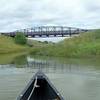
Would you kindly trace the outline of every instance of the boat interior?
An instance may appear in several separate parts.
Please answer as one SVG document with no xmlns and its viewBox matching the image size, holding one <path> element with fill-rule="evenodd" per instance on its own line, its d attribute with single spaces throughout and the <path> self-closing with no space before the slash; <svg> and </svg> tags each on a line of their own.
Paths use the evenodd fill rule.
<svg viewBox="0 0 100 100">
<path fill-rule="evenodd" d="M 45 78 L 39 78 L 38 77 L 37 82 L 36 84 L 34 88 L 34 85 L 36 80 L 34 78 L 34 80 L 30 85 L 27 90 L 22 97 L 21 100 L 61 100 L 54 89 L 53 89 Z"/>
</svg>

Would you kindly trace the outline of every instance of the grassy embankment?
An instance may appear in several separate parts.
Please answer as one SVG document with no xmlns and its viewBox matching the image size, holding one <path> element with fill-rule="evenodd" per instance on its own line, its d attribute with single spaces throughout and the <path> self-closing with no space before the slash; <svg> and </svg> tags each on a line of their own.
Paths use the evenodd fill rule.
<svg viewBox="0 0 100 100">
<path fill-rule="evenodd" d="M 35 41 L 31 40 L 27 40 L 27 44 L 25 45 L 20 45 L 16 44 L 14 38 L 9 37 L 0 35 L 0 64 L 4 64 L 11 63 L 14 59 L 15 58 L 19 56 L 28 54 L 34 50 L 32 49 L 39 48 L 49 45 L 45 42 L 40 42 L 33 40 Z"/>
<path fill-rule="evenodd" d="M 56 44 L 49 45 L 44 47 L 38 48 L 33 49 L 33 52 L 31 53 L 38 55 L 36 54 L 41 55 L 52 56 L 67 57 L 100 57 L 100 30 L 95 30 L 95 31 L 83 33 L 78 36 L 79 37 L 74 37 L 69 39 L 65 39 L 65 40 Z"/>
<path fill-rule="evenodd" d="M 40 48 L 48 45 L 48 44 L 44 42 L 43 44 L 43 42 L 39 42 L 34 40 L 35 41 L 31 40 L 27 40 L 27 44 L 23 45 L 16 44 L 14 40 L 15 39 L 10 37 L 4 36 L 1 35 L 0 38 L 0 55 L 3 54 L 3 55 L 6 54 L 15 53 L 13 54 L 17 53 L 21 53 L 28 52 L 28 53 L 32 51 L 32 50 L 36 48 Z"/>
<path fill-rule="evenodd" d="M 4 54 L 13 53 L 23 52 L 24 50 L 24 52 L 28 50 L 27 49 L 28 47 L 24 45 L 25 46 L 15 44 L 14 39 L 10 37 L 2 36 L 0 36 L 0 54 Z"/>
<path fill-rule="evenodd" d="M 34 55 L 52 56 L 59 57 L 87 57 L 100 57 L 100 30 L 96 30 L 92 32 L 88 32 L 80 34 L 78 37 L 74 37 L 72 38 L 66 39 L 63 41 L 55 44 L 49 43 L 48 44 L 44 42 L 44 43 L 39 42 L 35 41 L 32 41 L 28 40 L 28 45 L 21 45 L 15 44 L 14 39 L 9 37 L 1 36 L 0 37 L 0 55 L 2 54 L 19 53 L 30 52 Z M 31 47 L 27 46 L 30 45 Z"/>
</svg>

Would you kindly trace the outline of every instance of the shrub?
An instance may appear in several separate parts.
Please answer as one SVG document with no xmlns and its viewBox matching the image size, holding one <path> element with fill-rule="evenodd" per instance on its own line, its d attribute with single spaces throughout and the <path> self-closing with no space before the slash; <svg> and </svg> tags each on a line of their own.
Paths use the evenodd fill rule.
<svg viewBox="0 0 100 100">
<path fill-rule="evenodd" d="M 23 45 L 27 43 L 27 40 L 24 34 L 20 32 L 19 32 L 17 33 L 16 34 L 15 39 L 15 43 Z"/>
</svg>

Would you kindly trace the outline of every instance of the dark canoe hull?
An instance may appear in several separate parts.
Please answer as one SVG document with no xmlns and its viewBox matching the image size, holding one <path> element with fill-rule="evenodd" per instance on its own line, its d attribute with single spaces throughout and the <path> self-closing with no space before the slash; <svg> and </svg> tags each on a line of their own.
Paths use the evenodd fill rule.
<svg viewBox="0 0 100 100">
<path fill-rule="evenodd" d="M 62 96 L 61 95 L 53 85 L 50 81 L 45 74 L 39 71 L 39 73 L 38 71 L 30 81 L 26 87 L 22 92 L 17 99 L 18 100 L 64 100 Z M 34 84 L 36 83 L 37 85 L 37 87 L 33 87 L 36 86 Z M 36 82 L 36 78 L 37 80 L 37 84 Z"/>
</svg>

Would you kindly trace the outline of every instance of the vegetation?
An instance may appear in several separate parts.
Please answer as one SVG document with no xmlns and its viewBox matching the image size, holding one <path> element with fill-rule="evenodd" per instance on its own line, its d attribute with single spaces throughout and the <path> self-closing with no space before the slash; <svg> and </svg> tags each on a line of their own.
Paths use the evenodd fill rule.
<svg viewBox="0 0 100 100">
<path fill-rule="evenodd" d="M 29 52 L 34 55 L 52 56 L 59 57 L 57 56 L 62 57 L 67 57 L 65 58 L 73 57 L 71 58 L 76 57 L 94 57 L 94 56 L 96 57 L 100 57 L 100 30 L 96 30 L 91 32 L 82 33 L 78 36 L 67 39 L 65 39 L 65 40 L 55 44 L 51 43 L 44 42 L 40 42 L 31 40 L 27 40 L 27 44 L 25 45 L 18 45 L 21 43 L 16 44 L 14 41 L 15 39 L 10 37 L 0 36 L 0 54 L 14 53 L 23 52 L 21 53 L 25 52 Z M 16 35 L 17 39 L 18 41 L 19 39 L 19 38 Z M 20 39 L 23 40 L 21 37 Z M 26 42 L 22 43 L 23 44 Z"/>
<path fill-rule="evenodd" d="M 17 43 L 15 43 L 15 38 L 13 38 L 5 36 L 0 35 L 0 55 L 3 54 L 16 53 L 28 53 L 32 51 L 33 51 L 33 49 L 44 47 L 48 45 L 48 44 L 41 42 L 36 41 L 34 40 L 35 41 L 28 39 L 26 45 L 24 44 L 23 46 L 21 43 L 21 45 Z"/>
<path fill-rule="evenodd" d="M 27 43 L 27 40 L 24 34 L 20 32 L 18 32 L 15 37 L 15 43 L 23 45 Z"/>
<path fill-rule="evenodd" d="M 33 49 L 33 52 L 31 53 L 40 55 L 53 56 L 68 57 L 90 57 L 94 56 L 96 57 L 100 57 L 100 30 L 96 30 L 91 32 L 82 33 L 78 36 L 72 38 L 66 39 L 63 41 L 59 43 L 45 46 L 46 47 L 37 48 Z"/>
<path fill-rule="evenodd" d="M 24 46 L 16 44 L 15 45 L 14 39 L 10 37 L 4 36 L 1 35 L 0 38 L 0 54 L 14 53 L 22 52 L 26 52 L 28 48 L 28 46 L 25 46 L 24 44 Z"/>
<path fill-rule="evenodd" d="M 52 44 L 52 43 L 43 42 L 30 39 L 27 40 L 27 45 L 34 48 L 40 47 L 44 47 Z"/>
</svg>

